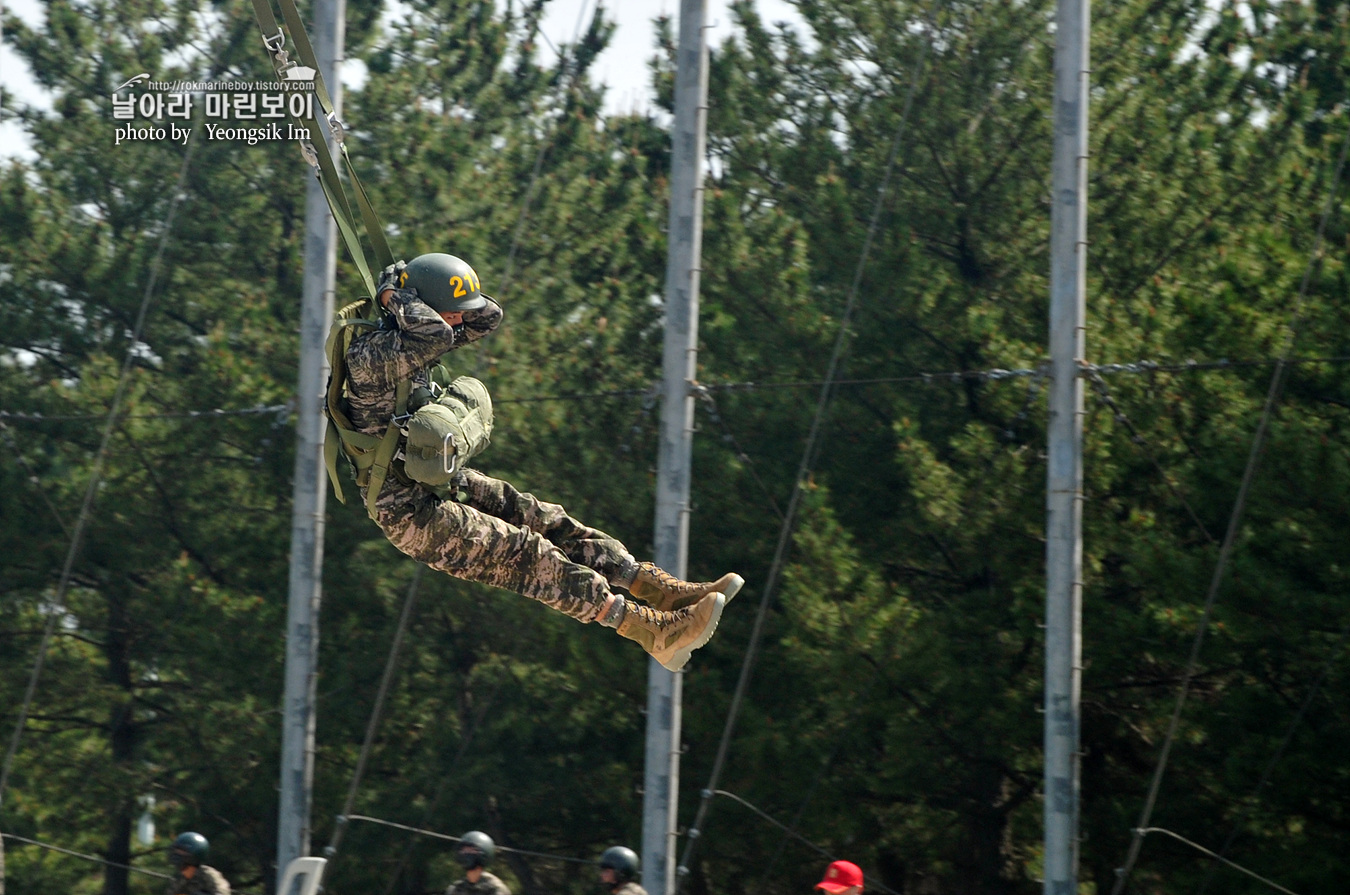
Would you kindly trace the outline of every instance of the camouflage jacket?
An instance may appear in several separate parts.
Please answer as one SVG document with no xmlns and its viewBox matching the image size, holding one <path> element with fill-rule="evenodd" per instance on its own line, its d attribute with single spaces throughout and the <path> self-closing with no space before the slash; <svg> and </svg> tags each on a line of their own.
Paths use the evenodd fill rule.
<svg viewBox="0 0 1350 895">
<path fill-rule="evenodd" d="M 230 895 L 230 885 L 220 872 L 209 866 L 203 865 L 198 867 L 191 878 L 185 877 L 180 871 L 170 882 L 166 890 L 166 895 Z"/>
<path fill-rule="evenodd" d="M 492 873 L 484 871 L 476 883 L 470 882 L 466 879 L 461 879 L 450 886 L 446 891 L 445 895 L 511 895 L 510 891 L 502 881 Z"/>
<path fill-rule="evenodd" d="M 501 306 L 489 299 L 485 307 L 464 313 L 464 323 L 453 327 L 446 323 L 437 312 L 420 300 L 412 290 L 395 290 L 387 306 L 389 312 L 379 329 L 363 332 L 353 339 L 346 355 L 348 370 L 348 413 L 353 425 L 366 434 L 382 434 L 395 410 L 395 388 L 401 382 L 418 380 L 446 352 L 479 339 L 496 329 L 503 316 Z"/>
</svg>

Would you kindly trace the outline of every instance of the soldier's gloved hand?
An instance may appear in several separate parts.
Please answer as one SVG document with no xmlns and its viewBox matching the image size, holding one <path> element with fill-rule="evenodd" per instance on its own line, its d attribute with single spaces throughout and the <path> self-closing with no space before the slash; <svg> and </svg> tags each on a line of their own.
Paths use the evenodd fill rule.
<svg viewBox="0 0 1350 895">
<path fill-rule="evenodd" d="M 388 289 L 398 289 L 401 285 L 399 281 L 407 266 L 406 261 L 400 260 L 383 269 L 379 277 L 376 290 L 377 295 Z"/>
</svg>

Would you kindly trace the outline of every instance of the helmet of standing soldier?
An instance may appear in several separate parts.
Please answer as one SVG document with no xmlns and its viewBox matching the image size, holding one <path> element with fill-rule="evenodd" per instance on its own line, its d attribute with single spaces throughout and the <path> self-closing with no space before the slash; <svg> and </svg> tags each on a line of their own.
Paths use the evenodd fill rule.
<svg viewBox="0 0 1350 895">
<path fill-rule="evenodd" d="M 417 289 L 419 298 L 433 309 L 440 313 L 468 311 L 484 307 L 489 297 L 482 293 L 479 278 L 471 266 L 460 258 L 444 253 L 431 253 L 418 256 L 408 263 L 399 277 L 398 287 Z"/>
<path fill-rule="evenodd" d="M 495 845 L 491 837 L 481 831 L 471 831 L 464 834 L 456 851 L 456 857 L 460 864 L 467 869 L 471 869 L 475 867 L 483 867 L 490 863 L 495 854 Z"/>
<path fill-rule="evenodd" d="M 600 865 L 601 869 L 610 869 L 614 871 L 616 883 L 622 883 L 634 880 L 638 874 L 639 866 L 639 860 L 637 854 L 629 848 L 619 846 L 615 846 L 607 849 L 601 856 Z"/>
<path fill-rule="evenodd" d="M 194 832 L 183 832 L 178 835 L 169 847 L 168 854 L 170 862 L 176 867 L 180 868 L 184 866 L 201 866 L 205 861 L 208 853 L 209 845 L 207 839 L 201 834 Z"/>
</svg>

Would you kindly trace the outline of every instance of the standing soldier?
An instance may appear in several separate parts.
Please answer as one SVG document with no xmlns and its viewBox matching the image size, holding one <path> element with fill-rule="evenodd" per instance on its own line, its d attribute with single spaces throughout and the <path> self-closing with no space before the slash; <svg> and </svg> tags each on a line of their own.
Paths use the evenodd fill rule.
<svg viewBox="0 0 1350 895">
<path fill-rule="evenodd" d="M 348 316 L 357 305 L 341 310 L 330 339 L 331 378 L 326 402 L 331 425 L 325 454 L 338 499 L 343 497 L 334 463 L 340 446 L 352 462 L 368 513 L 395 547 L 415 560 L 454 577 L 509 589 L 585 623 L 596 622 L 635 642 L 667 669 L 677 672 L 714 633 L 726 602 L 741 588 L 744 579 L 732 572 L 705 584 L 682 581 L 648 562 L 639 563 L 618 540 L 569 516 L 562 506 L 541 501 L 466 465 L 488 445 L 492 427 L 492 404 L 484 384 L 469 377 L 451 378 L 438 361 L 445 353 L 490 335 L 503 319 L 502 307 L 483 293 L 474 269 L 457 257 L 434 252 L 385 268 L 376 293 L 384 314 L 380 324 Z"/>
<path fill-rule="evenodd" d="M 602 854 L 600 864 L 601 888 L 611 895 L 647 895 L 646 890 L 636 880 L 639 868 L 639 860 L 637 854 L 629 848 L 616 846 L 608 849 Z"/>
<path fill-rule="evenodd" d="M 230 895 L 230 885 L 220 872 L 204 863 L 208 853 L 209 845 L 205 837 L 195 832 L 183 832 L 176 837 L 168 851 L 169 860 L 176 871 L 167 888 L 166 895 Z"/>
<path fill-rule="evenodd" d="M 479 831 L 471 831 L 464 834 L 456 851 L 456 858 L 465 869 L 464 877 L 450 886 L 444 895 L 512 895 L 500 878 L 485 870 L 485 866 L 491 861 L 495 854 L 495 844 L 487 834 Z"/>
</svg>

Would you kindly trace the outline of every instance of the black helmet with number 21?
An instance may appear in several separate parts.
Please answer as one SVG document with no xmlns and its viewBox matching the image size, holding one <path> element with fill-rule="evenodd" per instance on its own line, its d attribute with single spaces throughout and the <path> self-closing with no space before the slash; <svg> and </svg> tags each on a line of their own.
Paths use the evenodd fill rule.
<svg viewBox="0 0 1350 895">
<path fill-rule="evenodd" d="M 415 288 L 422 301 L 439 313 L 460 312 L 482 308 L 489 298 L 481 292 L 481 284 L 476 273 L 468 263 L 455 256 L 443 253 L 428 253 L 416 257 L 408 263 L 398 282 L 399 288 Z"/>
</svg>

